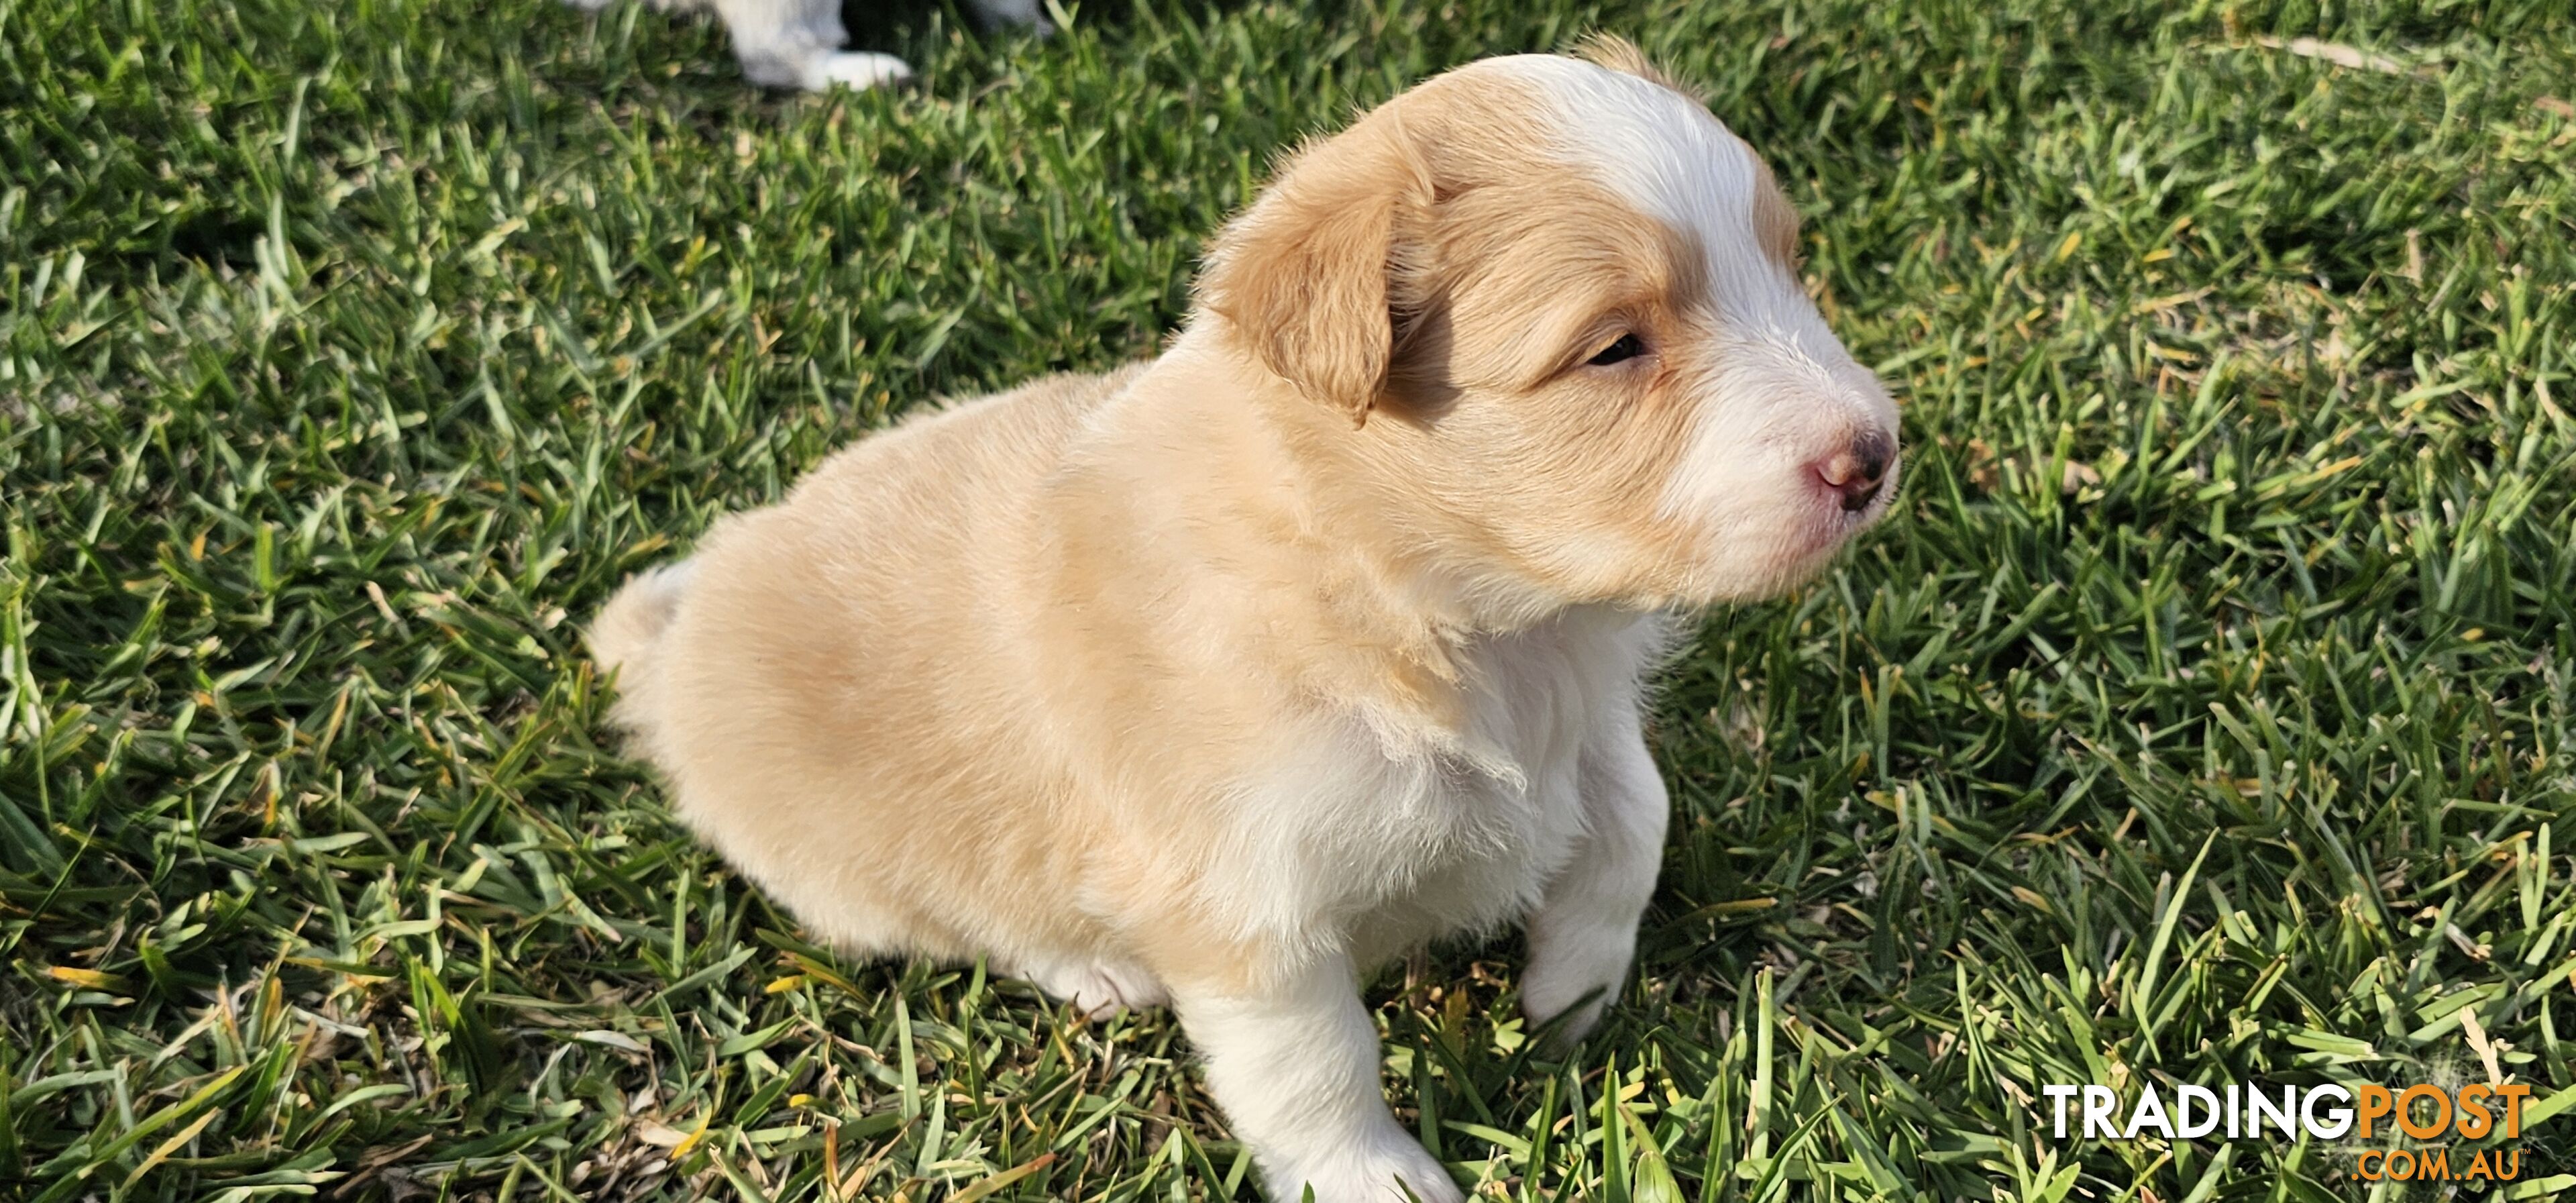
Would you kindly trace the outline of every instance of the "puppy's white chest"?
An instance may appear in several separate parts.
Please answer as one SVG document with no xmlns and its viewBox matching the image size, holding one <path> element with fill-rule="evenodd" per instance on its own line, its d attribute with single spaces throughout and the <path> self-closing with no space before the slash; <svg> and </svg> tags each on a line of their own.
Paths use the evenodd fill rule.
<svg viewBox="0 0 2576 1203">
<path fill-rule="evenodd" d="M 1640 673 L 1660 641 L 1661 622 L 1637 615 L 1571 615 L 1544 628 L 1489 640 L 1470 650 L 1463 726 L 1433 738 L 1350 718 L 1300 745 L 1288 762 L 1272 767 L 1237 800 L 1242 833 L 1220 902 L 1255 932 L 1300 943 L 1349 940 L 1365 955 L 1384 954 L 1451 933 L 1495 927 L 1529 910 L 1584 834 L 1586 746 L 1622 724 L 1607 721 L 1636 707 Z"/>
</svg>

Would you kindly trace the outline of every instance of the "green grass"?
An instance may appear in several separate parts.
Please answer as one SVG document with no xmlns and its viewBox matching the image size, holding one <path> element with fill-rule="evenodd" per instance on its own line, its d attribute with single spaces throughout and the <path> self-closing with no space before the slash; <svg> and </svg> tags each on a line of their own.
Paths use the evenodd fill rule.
<svg viewBox="0 0 2576 1203">
<path fill-rule="evenodd" d="M 1905 397 L 1910 485 L 1892 520 L 1816 586 L 1777 604 L 1714 615 L 1663 693 L 1655 737 L 1679 813 L 1636 984 L 1570 1062 L 1540 1057 L 1513 1018 L 1514 945 L 1445 949 L 1375 985 L 1400 1113 L 1489 1198 L 2187 1200 L 2400 1198 L 2351 1180 L 2350 1150 L 2265 1143 L 2057 1143 L 2035 1124 L 2039 1083 L 2482 1079 L 2478 1041 L 2543 1100 L 2516 1198 L 2576 1187 L 2576 708 L 2576 21 L 2563 4 L 1858 0 L 1590 8 L 1504 0 L 1084 11 L 1054 40 L 985 39 L 950 9 L 900 8 L 862 33 L 924 70 L 915 92 L 795 99 L 746 91 L 712 29 L 623 6 L 594 22 L 542 0 L 0 0 L 0 1197 L 40 1199 L 760 1199 L 905 1198 L 1252 1198 L 1246 1165 L 1160 1012 L 1089 1025 L 974 969 L 836 961 L 688 839 L 608 740 L 575 629 L 616 582 L 906 406 L 1149 352 L 1181 313 L 1198 238 L 1245 197 L 1278 147 L 1445 65 L 1607 28 L 1646 42 L 1773 160 L 1809 220 L 1808 270 L 1835 326 Z M 2300 36 L 2385 56 L 2342 66 Z"/>
</svg>

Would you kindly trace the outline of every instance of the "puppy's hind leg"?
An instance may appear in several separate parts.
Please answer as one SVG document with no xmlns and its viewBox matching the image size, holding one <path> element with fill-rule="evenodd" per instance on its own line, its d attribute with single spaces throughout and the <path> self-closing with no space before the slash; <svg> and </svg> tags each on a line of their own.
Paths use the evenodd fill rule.
<svg viewBox="0 0 2576 1203">
<path fill-rule="evenodd" d="M 840 18 L 839 0 L 713 0 L 712 6 L 726 26 L 746 78 L 762 86 L 825 92 L 836 84 L 861 89 L 910 78 L 912 70 L 898 58 L 882 54 L 840 51 L 847 34 Z"/>
<path fill-rule="evenodd" d="M 1163 1005 L 1167 998 L 1161 983 L 1140 966 L 1114 961 L 1076 961 L 1057 964 L 1019 967 L 1012 975 L 1026 977 L 1049 995 L 1072 1004 L 1075 1009 L 1088 1017 L 1101 1018 L 1117 1011 Z"/>
</svg>

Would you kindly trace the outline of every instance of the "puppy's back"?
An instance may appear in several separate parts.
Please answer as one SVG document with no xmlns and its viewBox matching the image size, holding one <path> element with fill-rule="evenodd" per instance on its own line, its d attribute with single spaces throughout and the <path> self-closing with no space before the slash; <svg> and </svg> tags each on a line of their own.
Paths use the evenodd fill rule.
<svg viewBox="0 0 2576 1203">
<path fill-rule="evenodd" d="M 1000 611 L 1031 530 L 1030 511 L 1090 413 L 1134 377 L 1130 369 L 1099 376 L 1059 376 L 911 419 L 836 453 L 774 506 L 722 519 L 686 563 L 633 579 L 601 613 L 590 634 L 601 667 L 618 670 L 617 722 L 666 777 L 679 815 L 802 918 L 847 948 L 949 954 L 980 941 L 957 917 L 891 911 L 896 899 L 974 895 L 953 879 L 938 889 L 908 888 L 902 879 L 974 866 L 999 878 L 1047 869 L 995 851 L 1044 842 L 986 800 L 1043 804 L 1052 785 L 1024 730 L 1003 730 L 1011 718 L 1031 719 L 1005 649 L 1013 621 Z"/>
</svg>

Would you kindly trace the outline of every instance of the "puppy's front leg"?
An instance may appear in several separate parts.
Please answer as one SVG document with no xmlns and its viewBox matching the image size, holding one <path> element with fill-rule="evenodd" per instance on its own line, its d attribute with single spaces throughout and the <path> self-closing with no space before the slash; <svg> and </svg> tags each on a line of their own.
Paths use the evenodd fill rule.
<svg viewBox="0 0 2576 1203">
<path fill-rule="evenodd" d="M 1396 1203 L 1409 1197 L 1428 1203 L 1453 1203 L 1464 1198 L 1446 1172 L 1393 1118 L 1380 1088 L 1380 1044 L 1347 958 L 1335 957 L 1254 991 L 1176 987 L 1172 993 L 1185 1030 L 1202 1055 L 1210 1088 L 1237 1136 L 1251 1146 L 1273 1199 L 1295 1203 L 1309 1187 L 1317 1203 Z"/>
<path fill-rule="evenodd" d="M 839 51 L 846 37 L 838 0 L 707 0 L 727 28 L 746 79 L 763 86 L 825 92 L 836 84 L 862 89 L 909 78 L 911 71 L 903 61 L 885 54 Z"/>
<path fill-rule="evenodd" d="M 1530 960 L 1522 982 L 1522 1009 L 1534 1027 L 1582 1004 L 1554 1033 L 1557 1043 L 1568 1046 L 1589 1030 L 1618 993 L 1632 959 L 1638 924 L 1656 884 L 1669 809 L 1668 793 L 1645 745 L 1639 720 L 1623 714 L 1598 733 L 1582 752 L 1580 791 L 1588 832 L 1572 861 L 1549 883 L 1541 903 L 1526 925 Z"/>
</svg>

